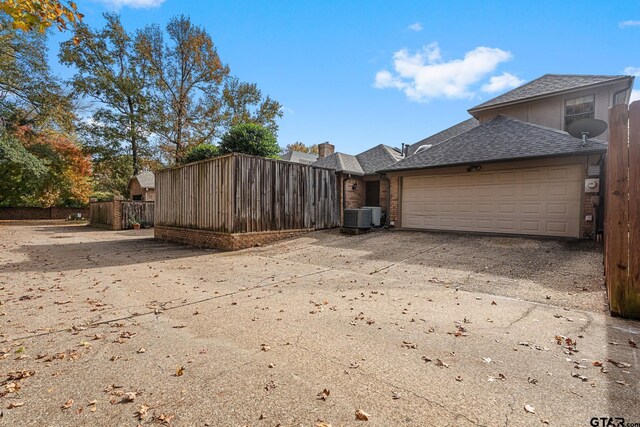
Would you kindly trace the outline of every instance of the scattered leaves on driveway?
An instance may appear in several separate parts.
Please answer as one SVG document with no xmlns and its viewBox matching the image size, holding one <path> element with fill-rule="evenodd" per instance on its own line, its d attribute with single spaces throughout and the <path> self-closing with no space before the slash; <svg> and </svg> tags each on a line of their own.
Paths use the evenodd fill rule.
<svg viewBox="0 0 640 427">
<path fill-rule="evenodd" d="M 326 388 L 324 390 L 317 394 L 319 400 L 321 400 L 326 401 L 328 398 L 330 394 L 330 390 Z"/>
<path fill-rule="evenodd" d="M 363 421 L 368 421 L 370 417 L 370 415 L 362 410 L 361 409 L 357 409 L 355 412 L 355 416 L 356 420 Z"/>
<path fill-rule="evenodd" d="M 526 404 L 524 407 L 525 411 L 528 413 L 535 414 L 535 408 L 529 404 Z"/>
</svg>

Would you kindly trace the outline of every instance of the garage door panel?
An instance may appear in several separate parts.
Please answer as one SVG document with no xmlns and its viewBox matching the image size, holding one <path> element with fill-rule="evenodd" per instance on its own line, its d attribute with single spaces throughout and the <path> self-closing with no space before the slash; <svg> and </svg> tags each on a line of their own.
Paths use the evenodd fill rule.
<svg viewBox="0 0 640 427">
<path fill-rule="evenodd" d="M 544 167 L 498 171 L 483 171 L 465 174 L 407 177 L 403 179 L 402 226 L 409 228 L 475 231 L 517 234 L 533 234 L 578 237 L 579 229 L 582 183 L 582 167 L 579 165 Z"/>
</svg>

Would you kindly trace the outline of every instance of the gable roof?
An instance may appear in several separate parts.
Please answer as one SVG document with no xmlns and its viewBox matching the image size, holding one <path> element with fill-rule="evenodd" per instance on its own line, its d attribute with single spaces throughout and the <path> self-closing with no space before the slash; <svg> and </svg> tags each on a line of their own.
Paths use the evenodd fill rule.
<svg viewBox="0 0 640 427">
<path fill-rule="evenodd" d="M 383 169 L 394 164 L 403 158 L 402 157 L 401 153 L 393 148 L 382 144 L 380 144 L 355 156 L 365 174 L 375 174 L 378 170 Z"/>
<path fill-rule="evenodd" d="M 476 106 L 468 110 L 470 113 L 497 106 L 520 102 L 529 99 L 547 96 L 554 94 L 586 87 L 613 82 L 617 80 L 630 79 L 634 77 L 622 75 L 569 75 L 547 74 L 534 80 Z"/>
<path fill-rule="evenodd" d="M 137 179 L 139 184 L 142 188 L 146 188 L 155 189 L 155 176 L 154 172 L 147 170 L 141 172 L 130 179 Z"/>
<path fill-rule="evenodd" d="M 435 145 L 451 138 L 467 131 L 479 125 L 479 122 L 476 118 L 472 117 L 451 127 L 430 136 L 416 143 L 409 146 L 407 155 L 413 155 L 418 148 L 425 145 Z"/>
<path fill-rule="evenodd" d="M 355 156 L 343 153 L 337 152 L 326 157 L 318 160 L 311 165 L 333 169 L 338 172 L 361 176 L 366 175 L 375 174 L 378 170 L 386 168 L 394 164 L 403 158 L 401 153 L 392 147 L 382 144 L 378 145 Z"/>
<path fill-rule="evenodd" d="M 588 140 L 586 146 L 582 147 L 582 141 L 571 136 L 566 132 L 520 121 L 516 119 L 501 115 L 494 119 L 479 125 L 466 132 L 445 141 L 426 150 L 408 157 L 383 171 L 391 171 L 430 168 L 445 166 L 461 165 L 526 159 L 606 152 L 606 143 L 595 139 Z"/>
<path fill-rule="evenodd" d="M 365 174 L 363 170 L 355 156 L 354 156 L 338 152 L 318 160 L 311 165 L 321 167 L 337 170 L 335 171 L 360 176 Z"/>
<path fill-rule="evenodd" d="M 297 163 L 310 164 L 314 162 L 318 159 L 318 155 L 316 154 L 297 151 L 289 151 L 281 156 L 280 155 L 280 159 L 283 160 Z"/>
</svg>

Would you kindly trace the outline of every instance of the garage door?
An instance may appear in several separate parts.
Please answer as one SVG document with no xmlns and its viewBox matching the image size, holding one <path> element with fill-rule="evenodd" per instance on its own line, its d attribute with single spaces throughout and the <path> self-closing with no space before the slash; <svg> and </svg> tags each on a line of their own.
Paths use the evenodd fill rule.
<svg viewBox="0 0 640 427">
<path fill-rule="evenodd" d="M 474 172 L 470 173 L 408 177 L 403 178 L 402 191 L 402 227 L 407 228 L 555 236 L 579 237 L 579 231 L 582 184 L 582 167 L 578 165 L 560 166 Z"/>
</svg>

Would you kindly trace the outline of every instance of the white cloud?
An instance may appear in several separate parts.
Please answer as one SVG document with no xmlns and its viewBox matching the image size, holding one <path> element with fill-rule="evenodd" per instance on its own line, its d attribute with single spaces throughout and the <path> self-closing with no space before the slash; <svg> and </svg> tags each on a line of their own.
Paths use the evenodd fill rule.
<svg viewBox="0 0 640 427">
<path fill-rule="evenodd" d="M 630 98 L 630 103 L 636 101 L 640 101 L 640 90 L 632 90 Z"/>
<path fill-rule="evenodd" d="M 119 9 L 123 7 L 128 7 L 136 9 L 151 8 L 155 8 L 161 6 L 165 0 L 98 0 L 99 2 L 104 4 L 115 9 Z"/>
<path fill-rule="evenodd" d="M 423 30 L 423 27 L 421 23 L 419 21 L 408 26 L 408 29 L 412 31 L 419 32 Z"/>
<path fill-rule="evenodd" d="M 498 92 L 508 89 L 514 88 L 524 83 L 524 81 L 512 74 L 505 71 L 502 75 L 498 76 L 492 76 L 487 84 L 482 85 L 481 90 L 485 92 L 491 93 Z"/>
<path fill-rule="evenodd" d="M 627 20 L 619 23 L 619 27 L 622 28 L 630 27 L 635 26 L 640 26 L 640 20 Z"/>
<path fill-rule="evenodd" d="M 495 70 L 499 64 L 512 58 L 512 53 L 496 48 L 478 47 L 466 53 L 463 59 L 444 61 L 438 43 L 431 43 L 412 55 L 406 48 L 396 52 L 393 57 L 394 73 L 384 70 L 377 73 L 374 86 L 378 88 L 395 88 L 403 91 L 409 99 L 416 101 L 426 101 L 433 98 L 471 98 L 475 93 L 470 87 L 479 82 Z"/>
<path fill-rule="evenodd" d="M 640 67 L 627 66 L 623 71 L 624 74 L 626 75 L 630 75 L 638 77 L 640 77 Z"/>
</svg>

